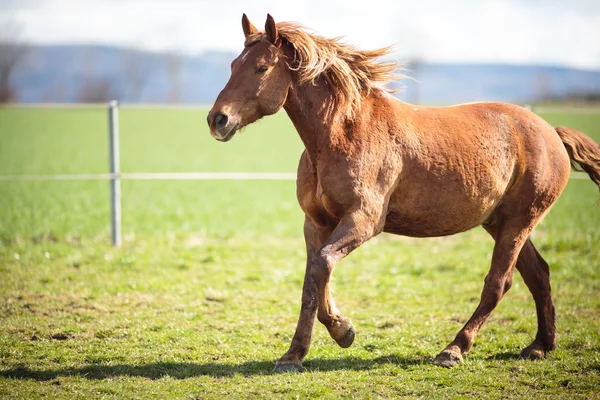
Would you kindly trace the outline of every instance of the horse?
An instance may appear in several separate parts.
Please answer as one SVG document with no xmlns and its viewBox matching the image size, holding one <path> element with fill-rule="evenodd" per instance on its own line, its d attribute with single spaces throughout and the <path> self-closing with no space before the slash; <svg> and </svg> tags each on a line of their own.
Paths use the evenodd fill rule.
<svg viewBox="0 0 600 400">
<path fill-rule="evenodd" d="M 470 350 L 482 325 L 511 286 L 515 267 L 522 276 L 535 301 L 538 328 L 535 340 L 520 352 L 521 358 L 540 359 L 556 347 L 555 312 L 552 300 L 548 265 L 533 245 L 529 235 L 555 202 L 567 184 L 571 168 L 581 167 L 600 188 L 600 147 L 582 132 L 563 127 L 554 127 L 532 112 L 516 105 L 487 102 L 444 107 L 428 107 L 407 104 L 395 98 L 384 85 L 395 78 L 399 63 L 378 59 L 390 53 L 391 48 L 363 51 L 335 39 L 322 37 L 298 24 L 286 22 L 275 23 L 271 15 L 267 16 L 264 31 L 259 31 L 244 14 L 241 23 L 245 39 L 243 52 L 231 62 L 231 76 L 206 117 L 212 137 L 226 143 L 242 128 L 283 108 L 293 123 L 305 147 L 300 159 L 297 175 L 297 199 L 305 215 L 304 230 L 307 258 L 298 323 L 289 350 L 276 362 L 275 371 L 303 371 L 302 360 L 308 354 L 315 317 L 326 327 L 331 337 L 344 349 L 353 343 L 356 331 L 350 319 L 343 316 L 335 304 L 329 285 L 334 268 L 338 262 L 369 239 L 383 232 L 414 237 L 433 237 L 457 234 L 481 225 L 495 241 L 490 269 L 485 279 L 479 305 L 455 338 L 432 360 L 437 366 L 452 367 L 463 362 L 462 355 Z"/>
</svg>

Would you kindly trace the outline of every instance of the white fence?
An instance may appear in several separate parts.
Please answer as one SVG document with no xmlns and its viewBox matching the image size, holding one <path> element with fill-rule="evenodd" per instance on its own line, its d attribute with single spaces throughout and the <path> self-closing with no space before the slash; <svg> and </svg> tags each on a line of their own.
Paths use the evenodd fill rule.
<svg viewBox="0 0 600 400">
<path fill-rule="evenodd" d="M 111 101 L 108 106 L 109 132 L 109 161 L 110 173 L 86 174 L 22 175 L 0 175 L 0 181 L 66 181 L 89 180 L 108 180 L 110 184 L 111 230 L 112 244 L 117 247 L 121 246 L 121 187 L 120 183 L 121 179 L 132 180 L 296 180 L 296 173 L 281 173 L 275 172 L 267 173 L 245 172 L 194 172 L 172 173 L 120 173 L 119 120 L 118 116 L 119 106 L 117 101 Z M 97 104 L 14 104 L 7 107 L 16 108 L 106 108 Z M 136 105 L 128 106 L 128 108 L 169 108 L 169 106 Z M 193 109 L 202 108 L 211 108 L 207 106 L 197 106 L 171 106 L 178 109 L 187 108 Z"/>
</svg>

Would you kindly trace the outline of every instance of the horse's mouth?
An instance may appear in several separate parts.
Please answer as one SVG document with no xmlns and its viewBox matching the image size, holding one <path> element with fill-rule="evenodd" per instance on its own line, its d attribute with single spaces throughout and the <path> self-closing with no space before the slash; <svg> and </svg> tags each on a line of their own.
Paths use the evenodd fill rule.
<svg viewBox="0 0 600 400">
<path fill-rule="evenodd" d="M 219 138 L 220 137 L 215 137 L 215 139 L 221 142 L 226 142 L 230 140 L 232 140 L 231 139 L 237 131 L 238 125 L 239 127 L 239 122 L 235 122 L 231 127 L 229 131 L 223 136 Z"/>
</svg>

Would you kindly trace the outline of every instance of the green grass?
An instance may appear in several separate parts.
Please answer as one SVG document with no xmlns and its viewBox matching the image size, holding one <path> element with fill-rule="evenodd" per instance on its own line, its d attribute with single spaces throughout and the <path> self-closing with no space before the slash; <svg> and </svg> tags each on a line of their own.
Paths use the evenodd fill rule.
<svg viewBox="0 0 600 400">
<path fill-rule="evenodd" d="M 492 242 L 481 228 L 449 238 L 413 239 L 380 235 L 340 263 L 334 276 L 335 297 L 341 310 L 354 321 L 359 334 L 350 349 L 340 349 L 317 322 L 304 374 L 273 374 L 273 363 L 289 346 L 299 309 L 305 257 L 301 230 L 303 218 L 295 199 L 294 181 L 123 181 L 124 248 L 109 247 L 108 183 L 104 182 L 0 182 L 0 397 L 33 398 L 292 398 L 461 397 L 600 398 L 600 212 L 597 188 L 588 179 L 571 181 L 563 196 L 536 230 L 534 241 L 550 265 L 558 323 L 558 349 L 539 363 L 515 359 L 535 335 L 535 308 L 520 276 L 484 327 L 462 366 L 449 370 L 434 367 L 430 360 L 449 342 L 475 309 L 491 257 Z M 125 110 L 121 110 L 122 170 L 126 172 L 205 171 L 294 171 L 302 146 L 283 113 L 265 120 L 224 146 L 210 138 L 205 127 L 205 111 Z M 99 110 L 0 110 L 0 174 L 105 173 L 108 160 L 106 141 L 106 112 Z M 577 127 L 600 141 L 600 115 L 544 114 L 552 124 Z"/>
</svg>

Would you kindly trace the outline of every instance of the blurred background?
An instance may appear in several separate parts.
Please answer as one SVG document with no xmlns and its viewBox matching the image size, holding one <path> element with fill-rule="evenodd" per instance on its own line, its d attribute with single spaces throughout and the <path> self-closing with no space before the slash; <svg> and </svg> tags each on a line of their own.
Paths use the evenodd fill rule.
<svg viewBox="0 0 600 400">
<path fill-rule="evenodd" d="M 299 3 L 231 0 L 214 1 L 184 0 L 1 0 L 0 5 L 0 99 L 5 102 L 39 103 L 104 102 L 114 98 L 126 103 L 173 103 L 206 104 L 212 102 L 229 77 L 229 63 L 243 48 L 241 16 L 245 11 L 257 27 L 262 27 L 267 13 L 271 13 L 277 21 L 297 21 L 325 36 L 345 36 L 345 41 L 365 49 L 395 44 L 394 57 L 407 63 L 409 79 L 397 84 L 405 89 L 397 95 L 403 100 L 415 103 L 438 104 L 486 100 L 528 103 L 553 102 L 599 102 L 600 95 L 600 3 L 596 0 L 544 1 L 396 1 L 307 1 Z"/>
</svg>

